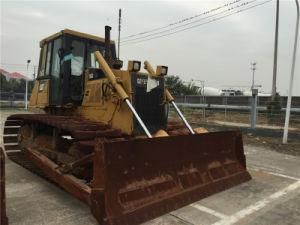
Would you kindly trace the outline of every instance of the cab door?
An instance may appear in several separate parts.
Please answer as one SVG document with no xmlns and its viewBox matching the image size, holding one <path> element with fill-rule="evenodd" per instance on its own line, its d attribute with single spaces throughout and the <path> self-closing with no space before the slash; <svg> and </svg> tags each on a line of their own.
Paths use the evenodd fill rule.
<svg viewBox="0 0 300 225">
<path fill-rule="evenodd" d="M 35 106 L 39 107 L 43 107 L 51 105 L 58 105 L 58 99 L 60 92 L 60 87 L 59 89 L 60 81 L 59 77 L 60 75 L 60 67 L 59 63 L 58 50 L 61 46 L 61 40 L 60 38 L 53 41 L 50 41 L 44 44 L 41 49 L 39 65 L 38 76 L 35 83 L 31 99 L 30 100 L 30 106 L 35 107 Z"/>
<path fill-rule="evenodd" d="M 81 104 L 83 97 L 83 81 L 85 58 L 85 42 L 79 39 L 76 39 L 72 38 L 71 45 L 70 67 L 70 81 L 69 85 L 70 89 L 70 97 L 72 102 L 76 104 Z"/>
<path fill-rule="evenodd" d="M 53 46 L 52 49 L 52 54 L 48 52 L 49 54 L 49 58 L 47 55 L 47 65 L 50 64 L 49 68 L 50 82 L 50 105 L 60 105 L 60 100 L 61 90 L 60 85 L 61 87 L 61 75 L 60 77 L 61 71 L 61 66 L 59 53 L 59 49 L 61 49 L 62 43 L 62 38 L 58 38 L 51 42 Z M 50 55 L 52 55 L 51 59 Z M 49 66 L 45 67 L 48 68 L 48 67 Z"/>
</svg>

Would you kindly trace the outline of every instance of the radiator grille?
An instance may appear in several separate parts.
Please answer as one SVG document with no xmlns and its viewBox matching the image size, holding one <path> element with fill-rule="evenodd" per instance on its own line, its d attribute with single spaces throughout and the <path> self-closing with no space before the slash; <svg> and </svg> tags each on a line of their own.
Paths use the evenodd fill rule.
<svg viewBox="0 0 300 225">
<path fill-rule="evenodd" d="M 147 76 L 139 74 L 133 74 L 132 77 L 133 102 L 133 104 L 137 112 L 151 133 L 153 133 L 160 129 L 165 129 L 166 125 L 167 117 L 167 113 L 165 109 L 165 105 L 163 105 L 164 95 L 164 77 L 159 77 L 155 78 L 159 83 L 159 85 L 151 90 L 152 91 L 147 92 Z M 144 133 L 137 121 L 134 121 L 135 132 L 139 134 Z"/>
</svg>

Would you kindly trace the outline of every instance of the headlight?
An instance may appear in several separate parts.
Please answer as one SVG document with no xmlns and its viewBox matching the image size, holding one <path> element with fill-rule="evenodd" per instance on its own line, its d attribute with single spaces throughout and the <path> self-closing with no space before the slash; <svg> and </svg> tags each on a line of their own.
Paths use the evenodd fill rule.
<svg viewBox="0 0 300 225">
<path fill-rule="evenodd" d="M 141 63 L 136 61 L 133 62 L 133 67 L 134 71 L 139 71 L 140 69 Z"/>
<path fill-rule="evenodd" d="M 139 61 L 128 61 L 128 70 L 131 72 L 138 72 L 140 70 L 141 66 L 141 62 Z"/>
<path fill-rule="evenodd" d="M 156 73 L 156 75 L 160 76 L 164 76 L 167 75 L 168 71 L 168 67 L 166 66 L 157 66 Z"/>
</svg>

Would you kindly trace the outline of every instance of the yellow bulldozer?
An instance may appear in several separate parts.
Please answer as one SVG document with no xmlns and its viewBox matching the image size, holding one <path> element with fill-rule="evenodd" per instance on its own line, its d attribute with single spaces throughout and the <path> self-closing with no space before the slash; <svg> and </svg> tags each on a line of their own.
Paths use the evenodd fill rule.
<svg viewBox="0 0 300 225">
<path fill-rule="evenodd" d="M 207 132 L 203 129 L 193 129 L 189 124 L 177 106 L 165 83 L 165 77 L 168 71 L 168 66 L 157 66 L 155 71 L 148 61 L 144 62 L 145 72 L 141 72 L 141 61 L 129 61 L 126 69 L 121 69 L 124 63 L 116 57 L 115 42 L 110 40 L 110 27 L 105 26 L 105 38 L 66 29 L 44 39 L 40 43 L 40 55 L 38 72 L 30 100 L 29 107 L 33 114 L 22 114 L 12 115 L 7 118 L 4 129 L 4 145 L 6 153 L 10 159 L 50 180 L 90 206 L 92 213 L 100 224 L 111 225 L 132 225 L 141 223 L 251 179 L 247 171 L 241 133 L 237 131 Z M 181 122 L 168 121 L 169 104 L 177 112 Z"/>
</svg>

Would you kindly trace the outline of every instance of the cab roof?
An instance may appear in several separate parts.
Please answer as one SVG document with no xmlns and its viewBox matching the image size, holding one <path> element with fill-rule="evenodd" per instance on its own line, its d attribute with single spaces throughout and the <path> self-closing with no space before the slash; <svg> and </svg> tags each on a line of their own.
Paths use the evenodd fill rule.
<svg viewBox="0 0 300 225">
<path fill-rule="evenodd" d="M 45 38 L 40 41 L 40 47 L 41 47 L 46 43 L 64 34 L 69 34 L 73 36 L 76 36 L 82 38 L 89 39 L 100 42 L 105 42 L 105 40 L 104 38 L 89 34 L 80 32 L 73 30 L 69 29 L 65 29 L 58 32 Z M 111 44 L 114 44 L 114 41 L 111 41 Z"/>
</svg>

